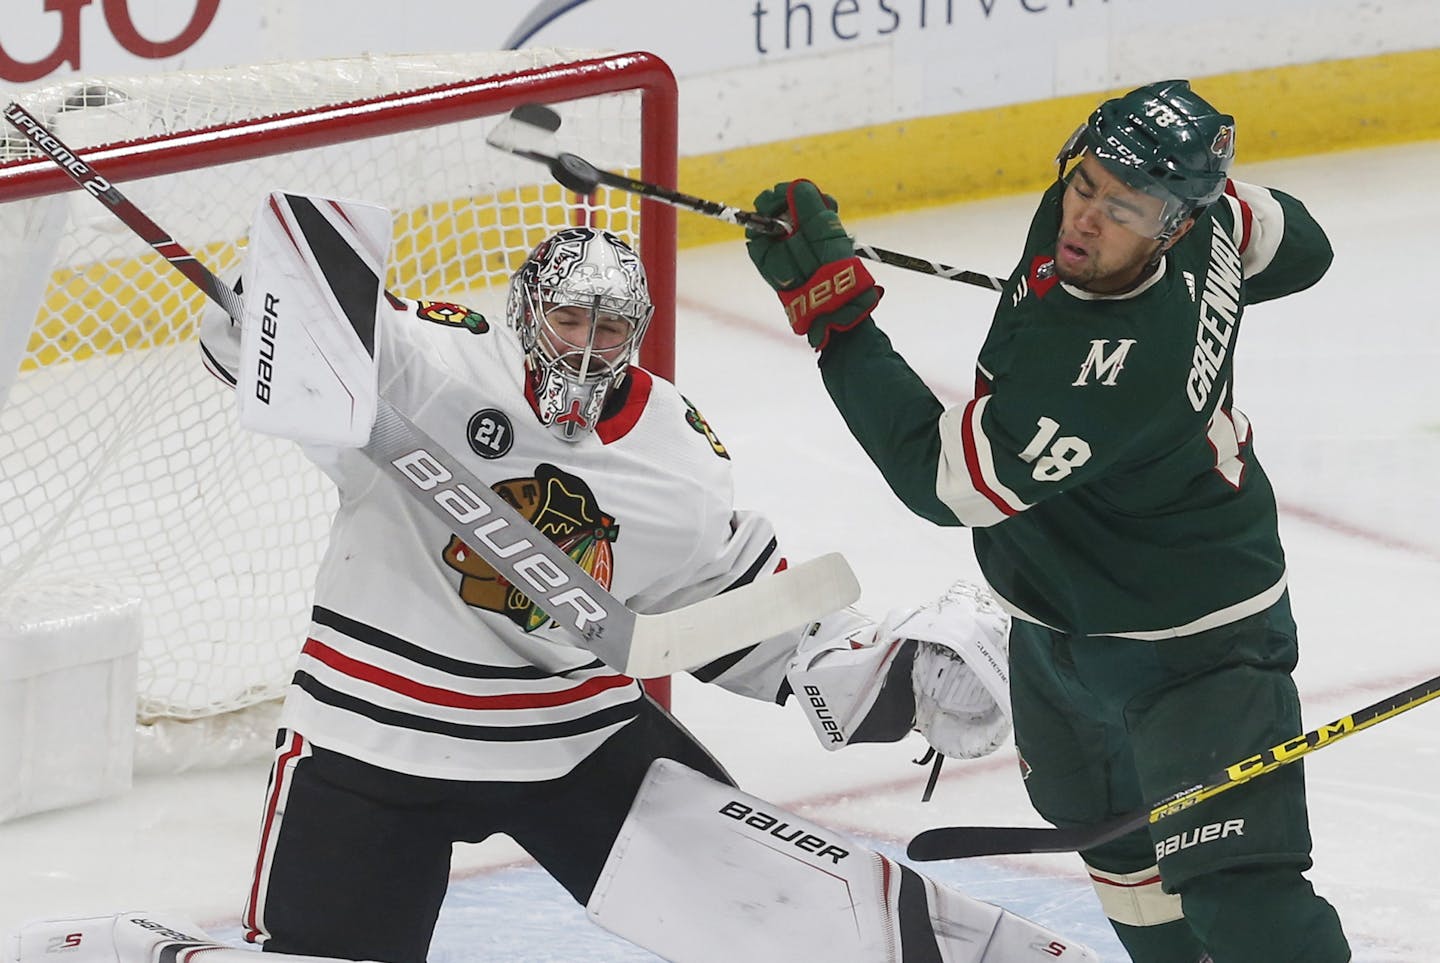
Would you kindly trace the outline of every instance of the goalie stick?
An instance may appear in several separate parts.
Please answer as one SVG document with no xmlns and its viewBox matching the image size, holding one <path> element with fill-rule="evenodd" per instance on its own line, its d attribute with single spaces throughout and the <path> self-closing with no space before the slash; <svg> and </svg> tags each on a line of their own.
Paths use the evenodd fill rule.
<svg viewBox="0 0 1440 963">
<path fill-rule="evenodd" d="M 382 395 L 369 442 L 362 450 L 383 471 L 514 586 L 524 587 L 575 641 L 621 673 L 637 678 L 652 678 L 692 669 L 838 610 L 859 599 L 859 586 L 844 556 L 833 552 L 694 604 L 664 613 L 644 615 L 627 608 L 489 487 L 474 476 Z M 194 284 L 238 323 L 244 312 L 240 297 L 21 105 L 12 101 L 4 110 L 5 119 Z"/>
<path fill-rule="evenodd" d="M 790 233 L 791 225 L 780 219 L 671 190 L 658 185 L 600 169 L 578 155 L 569 152 L 549 153 L 539 148 L 559 129 L 560 116 L 551 108 L 538 104 L 527 104 L 516 108 L 487 136 L 486 143 L 505 152 L 537 162 L 547 167 L 554 179 L 564 187 L 581 195 L 591 195 L 600 184 L 727 222 L 775 235 Z M 1002 279 L 902 253 L 876 247 L 854 240 L 855 252 L 860 257 L 913 271 L 1000 291 L 1003 287 Z"/>
<path fill-rule="evenodd" d="M 908 843 L 907 857 L 921 862 L 991 855 L 1057 853 L 1088 850 L 1190 808 L 1201 802 L 1297 760 L 1334 742 L 1440 697 L 1440 675 L 1408 689 L 1230 765 L 1197 784 L 1177 792 L 1148 807 L 1094 825 L 1057 828 L 1019 827 L 939 827 L 921 832 Z"/>
</svg>

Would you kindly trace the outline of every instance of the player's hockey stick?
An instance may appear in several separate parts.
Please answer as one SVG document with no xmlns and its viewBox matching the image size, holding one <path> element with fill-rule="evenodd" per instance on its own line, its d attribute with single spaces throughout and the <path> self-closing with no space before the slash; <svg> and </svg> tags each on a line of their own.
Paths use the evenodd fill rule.
<svg viewBox="0 0 1440 963">
<path fill-rule="evenodd" d="M 1415 686 L 1226 767 L 1197 784 L 1177 792 L 1150 806 L 1096 825 L 1058 828 L 1007 827 L 940 827 L 921 832 L 908 843 L 907 856 L 920 862 L 990 855 L 1072 852 L 1088 850 L 1190 808 L 1205 800 L 1243 784 L 1335 742 L 1440 696 L 1440 675 Z"/>
<path fill-rule="evenodd" d="M 721 221 L 778 235 L 789 233 L 792 227 L 783 220 L 682 193 L 620 174 L 599 169 L 583 158 L 568 152 L 552 153 L 542 149 L 561 125 L 559 115 L 548 106 L 529 104 L 515 108 L 487 137 L 488 145 L 546 166 L 556 181 L 566 188 L 582 195 L 591 195 L 600 184 L 711 217 Z M 1004 285 L 1001 279 L 898 252 L 874 247 L 855 240 L 855 253 L 860 257 L 913 271 L 1000 291 Z"/>
<path fill-rule="evenodd" d="M 844 557 L 834 552 L 689 606 L 661 614 L 636 614 L 603 588 L 571 558 L 383 397 L 365 454 L 511 584 L 521 588 L 573 638 L 616 670 L 637 678 L 657 677 L 694 668 L 852 604 L 859 596 L 859 586 Z M 238 295 L 24 108 L 12 101 L 3 116 L 83 188 L 107 206 L 124 223 L 233 318 L 243 318 L 243 303 Z"/>
</svg>

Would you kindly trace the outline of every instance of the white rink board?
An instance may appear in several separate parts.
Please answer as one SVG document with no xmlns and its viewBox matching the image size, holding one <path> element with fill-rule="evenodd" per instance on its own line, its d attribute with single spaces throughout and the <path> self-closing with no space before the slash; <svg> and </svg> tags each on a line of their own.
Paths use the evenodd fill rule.
<svg viewBox="0 0 1440 963">
<path fill-rule="evenodd" d="M 132 74 L 381 52 L 428 53 L 491 50 L 517 45 L 650 51 L 664 58 L 680 79 L 682 102 L 693 106 L 681 123 L 681 154 L 687 156 L 814 134 L 1129 86 L 1165 76 L 1199 76 L 1440 46 L 1440 6 L 1429 0 L 1207 0 L 1203 3 L 1107 0 L 665 0 L 663 16 L 655 0 L 485 0 L 483 16 L 466 0 L 346 0 L 343 17 L 324 3 L 215 0 L 81 0 L 54 11 L 38 0 L 8 0 L 0 56 L 0 91 L 71 73 Z M 777 96 L 785 99 L 786 111 L 774 110 Z"/>
</svg>

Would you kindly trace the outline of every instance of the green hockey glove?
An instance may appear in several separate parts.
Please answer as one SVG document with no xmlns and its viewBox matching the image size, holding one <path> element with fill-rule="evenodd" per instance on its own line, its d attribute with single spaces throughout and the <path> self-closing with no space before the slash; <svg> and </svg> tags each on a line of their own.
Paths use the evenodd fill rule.
<svg viewBox="0 0 1440 963">
<path fill-rule="evenodd" d="M 782 235 L 766 234 L 752 227 L 746 230 L 748 254 L 764 279 L 777 291 L 795 333 L 804 335 L 818 352 L 826 347 L 832 334 L 852 328 L 870 315 L 883 293 L 863 263 L 855 256 L 853 242 L 838 219 L 838 204 L 807 179 L 778 184 L 756 196 L 755 209 L 770 217 L 784 217 L 792 227 L 790 232 Z"/>
</svg>

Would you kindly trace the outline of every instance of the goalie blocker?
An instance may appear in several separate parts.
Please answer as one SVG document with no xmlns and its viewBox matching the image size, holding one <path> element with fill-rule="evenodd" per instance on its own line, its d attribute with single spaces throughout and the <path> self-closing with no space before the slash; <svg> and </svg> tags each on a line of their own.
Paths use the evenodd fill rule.
<svg viewBox="0 0 1440 963">
<path fill-rule="evenodd" d="M 787 680 L 822 745 L 833 751 L 854 742 L 896 742 L 915 727 L 936 751 L 954 758 L 976 758 L 995 751 L 1011 734 L 1007 663 L 1009 619 L 985 590 L 962 579 L 953 584 L 940 599 L 918 608 L 894 610 L 878 625 L 849 609 L 812 624 L 787 668 Z"/>
<path fill-rule="evenodd" d="M 843 835 L 792 814 L 768 802 L 705 777 L 674 761 L 661 759 L 653 763 L 608 858 L 586 910 L 597 924 L 668 959 L 685 963 L 771 963 L 823 959 L 832 963 L 873 963 L 886 960 L 961 963 L 1073 963 L 1099 960 L 1094 952 L 1027 919 L 945 887 Z"/>
</svg>

